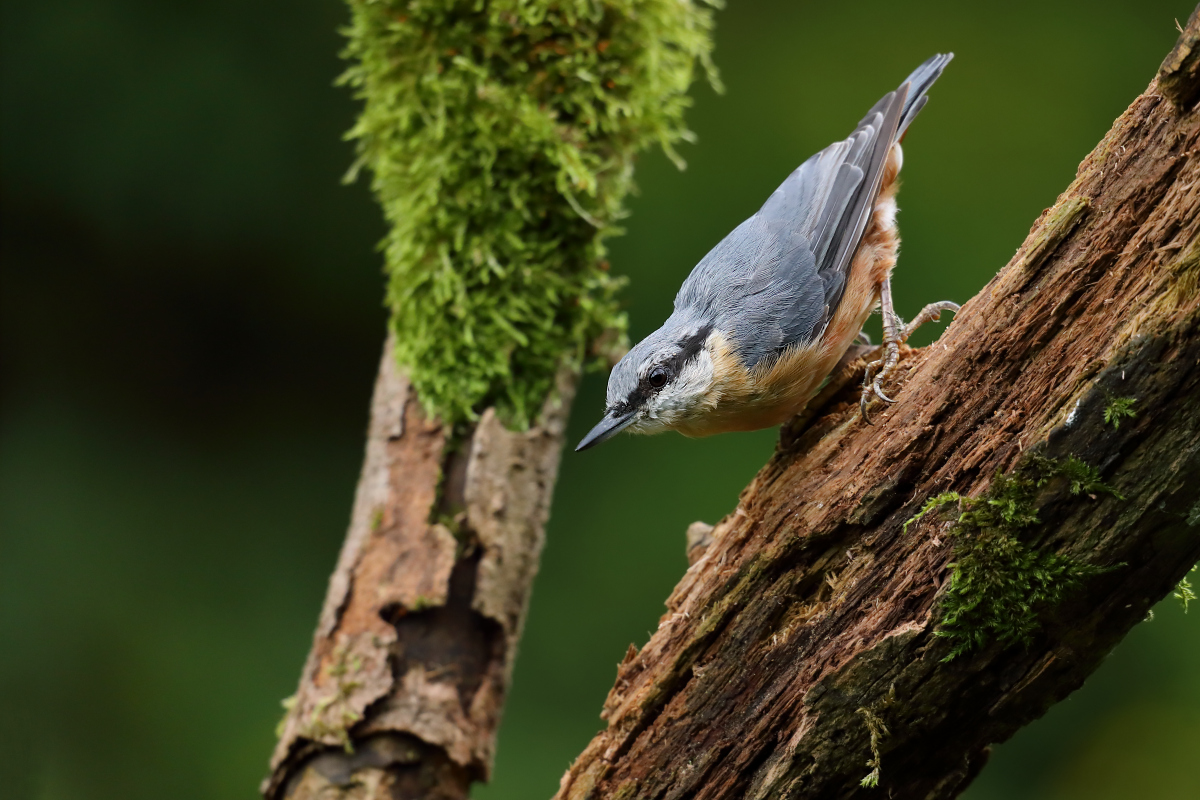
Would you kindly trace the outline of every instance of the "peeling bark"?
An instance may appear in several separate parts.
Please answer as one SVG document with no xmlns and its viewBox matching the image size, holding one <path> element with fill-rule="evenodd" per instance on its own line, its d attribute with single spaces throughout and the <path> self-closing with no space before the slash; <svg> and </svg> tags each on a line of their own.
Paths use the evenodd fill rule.
<svg viewBox="0 0 1200 800">
<path fill-rule="evenodd" d="M 262 794 L 269 800 L 288 798 L 466 798 L 471 781 L 486 780 L 492 764 L 495 735 L 540 553 L 576 374 L 564 369 L 537 425 L 525 432 L 507 431 L 490 408 L 464 439 L 452 448 L 442 424 L 428 417 L 394 360 L 390 338 L 381 361 L 372 403 L 366 455 L 346 539 L 326 597 L 297 694 L 291 700 Z"/>
<path fill-rule="evenodd" d="M 741 496 L 737 509 L 710 530 L 690 530 L 692 564 L 670 597 L 657 630 L 640 652 L 631 646 L 602 711 L 607 724 L 562 778 L 561 800 L 655 798 L 954 798 L 984 766 L 990 744 L 1003 741 L 1073 691 L 1200 557 L 1200 109 L 1196 55 L 1200 20 L 1196 13 L 1148 91 L 1136 99 L 1080 167 L 1075 181 L 1039 219 L 1010 263 L 965 307 L 935 345 L 907 351 L 887 393 L 900 402 L 874 412 L 876 427 L 866 427 L 856 411 L 862 359 L 842 371 L 805 414 L 782 429 L 776 453 Z M 1065 477 L 1026 480 L 1033 494 L 1018 545 L 1031 555 L 1058 555 L 1081 568 L 1078 586 L 1032 608 L 1037 627 L 1028 642 L 1001 642 L 980 628 L 977 645 L 955 658 L 941 622 L 956 559 L 995 531 L 954 520 L 1039 464 L 1083 464 L 1118 494 L 1089 492 Z M 918 514 L 928 500 L 952 491 L 966 498 L 958 512 Z M 995 578 L 1015 578 L 1015 593 L 1037 577 L 996 568 Z M 1137 416 L 1111 417 L 1118 399 Z"/>
</svg>

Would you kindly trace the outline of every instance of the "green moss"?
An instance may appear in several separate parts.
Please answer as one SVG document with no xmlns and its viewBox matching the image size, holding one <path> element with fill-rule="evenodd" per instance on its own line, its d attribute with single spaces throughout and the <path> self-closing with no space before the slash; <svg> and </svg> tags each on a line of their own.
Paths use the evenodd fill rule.
<svg viewBox="0 0 1200 800">
<path fill-rule="evenodd" d="M 1196 595 L 1188 577 L 1184 576 L 1177 586 L 1173 596 L 1181 602 L 1185 614 L 1187 614 L 1189 603 L 1197 599 Z M 1190 571 L 1195 571 L 1195 567 Z"/>
<path fill-rule="evenodd" d="M 903 526 L 903 531 L 907 532 L 909 525 L 918 521 L 924 517 L 929 513 L 949 505 L 960 503 L 965 499 L 956 492 L 947 492 L 928 499 L 917 514 L 905 522 Z"/>
<path fill-rule="evenodd" d="M 1137 399 L 1130 397 L 1121 397 L 1109 396 L 1109 402 L 1104 411 L 1104 423 L 1113 425 L 1114 429 L 1119 429 L 1121 420 L 1127 418 L 1134 418 L 1138 414 L 1132 409 Z"/>
<path fill-rule="evenodd" d="M 864 788 L 875 788 L 879 785 L 882 763 L 880 746 L 882 741 L 888 737 L 890 733 L 882 717 L 882 713 L 896 701 L 894 684 L 890 687 L 889 695 L 873 708 L 859 707 L 856 712 L 863 717 L 870 736 L 871 759 L 865 765 L 871 768 L 871 772 L 860 780 L 860 785 Z"/>
<path fill-rule="evenodd" d="M 624 320 L 614 296 L 621 282 L 606 271 L 604 237 L 617 233 L 637 151 L 658 143 L 677 161 L 673 145 L 691 137 L 682 120 L 698 62 L 716 80 L 710 60 L 713 0 L 357 0 L 349 0 L 352 16 L 345 55 L 354 62 L 341 79 L 365 105 L 349 137 L 357 142 L 358 158 L 347 178 L 366 166 L 390 229 L 382 244 L 389 281 L 387 300 L 399 358 L 428 410 L 452 424 L 473 420 L 487 406 L 496 405 L 508 425 L 523 427 L 536 415 L 564 361 L 577 367 L 588 359 L 590 343 L 623 338 Z"/>
<path fill-rule="evenodd" d="M 1071 496 L 1085 495 L 1093 499 L 1102 494 L 1107 494 L 1124 501 L 1124 496 L 1110 486 L 1102 482 L 1097 470 L 1073 455 L 1062 460 L 1057 461 L 1034 455 L 1028 462 L 1028 469 L 1035 488 L 1039 489 L 1057 479 L 1066 479 L 1068 491 Z"/>
<path fill-rule="evenodd" d="M 1069 495 L 1096 497 L 1101 494 L 1120 495 L 1102 482 L 1094 469 L 1074 456 L 1058 461 L 1032 455 L 1010 474 L 998 474 L 985 494 L 975 499 L 948 493 L 930 499 L 905 526 L 934 511 L 955 504 L 961 511 L 949 533 L 954 537 L 954 557 L 950 586 L 943 598 L 936 635 L 950 640 L 952 648 L 947 661 L 993 640 L 1006 644 L 1028 642 L 1039 626 L 1037 611 L 1060 600 L 1086 576 L 1102 571 L 1061 554 L 1037 550 L 1025 542 L 1027 530 L 1040 522 L 1035 504 L 1038 494 L 1053 482 L 1061 482 Z"/>
</svg>

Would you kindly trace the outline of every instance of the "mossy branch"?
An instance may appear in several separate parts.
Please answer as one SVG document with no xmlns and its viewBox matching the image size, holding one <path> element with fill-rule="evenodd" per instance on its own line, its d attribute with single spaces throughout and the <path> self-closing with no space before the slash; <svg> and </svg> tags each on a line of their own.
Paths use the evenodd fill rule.
<svg viewBox="0 0 1200 800">
<path fill-rule="evenodd" d="M 620 285 L 604 260 L 604 238 L 618 233 L 635 153 L 657 143 L 681 166 L 674 147 L 691 137 L 683 122 L 688 88 L 701 70 L 717 85 L 710 56 L 713 0 L 351 0 L 344 82 L 364 104 L 350 135 L 359 153 L 348 179 L 367 169 L 390 230 L 383 242 L 391 329 L 376 384 L 365 458 L 350 525 L 297 692 L 288 702 L 263 794 L 269 799 L 424 797 L 462 800 L 490 773 L 500 715 L 538 561 L 578 370 L 588 361 L 606 361 L 622 344 L 625 322 L 614 295 Z"/>
<path fill-rule="evenodd" d="M 524 429 L 543 403 L 562 364 L 583 365 L 596 341 L 620 344 L 626 323 L 614 296 L 622 282 L 607 270 L 604 239 L 619 232 L 635 153 L 657 143 L 682 166 L 674 147 L 692 137 L 682 120 L 698 65 L 718 85 L 710 55 L 714 0 L 353 0 L 345 57 L 354 62 L 341 79 L 363 102 L 362 114 L 348 136 L 357 143 L 358 157 L 347 178 L 367 168 L 390 230 L 381 244 L 389 278 L 387 297 L 397 356 L 427 410 L 450 425 L 475 420 L 485 407 L 495 406 L 509 425 Z"/>
</svg>

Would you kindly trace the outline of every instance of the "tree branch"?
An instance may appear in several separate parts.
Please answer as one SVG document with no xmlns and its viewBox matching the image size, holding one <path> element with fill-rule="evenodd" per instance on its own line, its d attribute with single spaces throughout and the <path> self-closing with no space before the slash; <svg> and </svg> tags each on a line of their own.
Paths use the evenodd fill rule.
<svg viewBox="0 0 1200 800">
<path fill-rule="evenodd" d="M 957 797 L 983 766 L 990 744 L 1003 741 L 1073 691 L 1200 557 L 1200 111 L 1196 55 L 1200 15 L 1195 13 L 1159 76 L 1115 123 L 1053 207 L 1044 212 L 1011 262 L 964 308 L 937 344 L 906 353 L 890 396 L 899 398 L 868 428 L 855 411 L 862 360 L 842 374 L 804 417 L 782 430 L 777 452 L 707 538 L 695 530 L 694 562 L 670 597 L 659 627 L 640 653 L 631 647 L 601 713 L 608 723 L 563 777 L 559 799 L 705 798 Z"/>
<path fill-rule="evenodd" d="M 495 733 L 543 540 L 576 373 L 565 369 L 536 426 L 524 432 L 507 431 L 490 408 L 465 441 L 447 448 L 445 427 L 425 415 L 412 388 L 395 363 L 389 337 L 375 387 L 365 462 L 357 489 L 350 527 L 325 601 L 297 695 L 291 698 L 263 793 L 269 798 L 331 797 L 353 786 L 369 786 L 367 797 L 390 797 L 396 786 L 420 787 L 425 798 L 466 798 L 469 782 L 486 779 L 491 765 Z"/>
<path fill-rule="evenodd" d="M 682 117 L 698 66 L 717 81 L 710 59 L 713 0 L 650 0 L 573 4 L 546 0 L 483 4 L 435 0 L 351 0 L 345 55 L 352 62 L 342 79 L 364 104 L 351 135 L 360 156 L 349 176 L 366 167 L 390 230 L 383 244 L 392 324 L 375 389 L 366 457 L 348 533 L 296 695 L 290 700 L 263 792 L 268 799 L 467 798 L 469 783 L 489 777 L 499 716 L 538 560 L 563 441 L 566 414 L 583 361 L 619 350 L 625 324 L 613 294 L 621 283 L 607 272 L 603 240 L 621 216 L 637 151 L 690 138 Z"/>
</svg>

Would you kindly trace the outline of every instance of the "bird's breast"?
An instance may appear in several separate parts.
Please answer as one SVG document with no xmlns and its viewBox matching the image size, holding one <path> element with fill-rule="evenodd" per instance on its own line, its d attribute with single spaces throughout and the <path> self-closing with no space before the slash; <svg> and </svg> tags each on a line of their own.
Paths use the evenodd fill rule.
<svg viewBox="0 0 1200 800">
<path fill-rule="evenodd" d="M 758 430 L 780 424 L 801 410 L 828 371 L 828 366 L 823 368 L 821 347 L 801 346 L 789 348 L 766 364 L 747 369 L 742 363 L 727 333 L 717 330 L 712 333 L 706 343 L 706 349 L 712 364 L 712 382 L 703 402 L 694 413 L 678 421 L 674 427 L 686 436 L 699 437 L 725 432 Z"/>
</svg>

